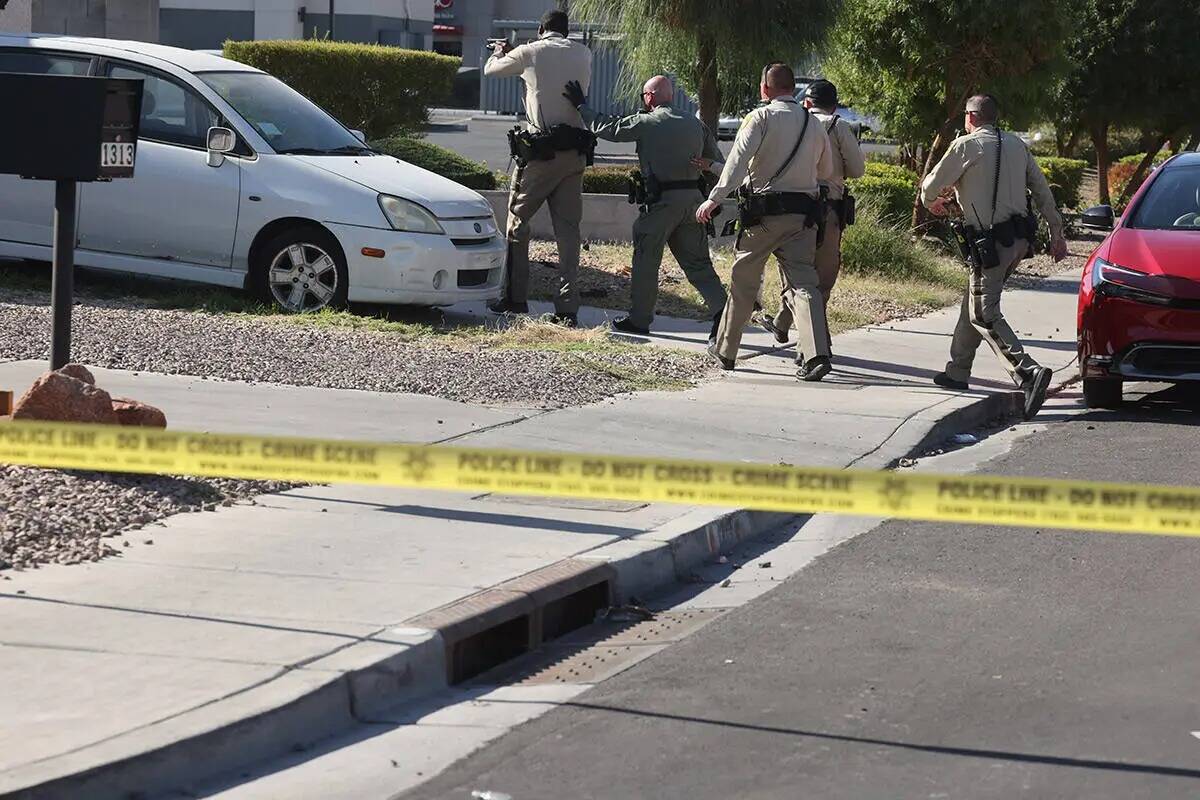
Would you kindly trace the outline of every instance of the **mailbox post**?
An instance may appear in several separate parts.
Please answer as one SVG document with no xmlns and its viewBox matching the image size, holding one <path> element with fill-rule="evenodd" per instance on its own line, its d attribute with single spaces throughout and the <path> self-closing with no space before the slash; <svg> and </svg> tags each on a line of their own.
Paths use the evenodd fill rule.
<svg viewBox="0 0 1200 800">
<path fill-rule="evenodd" d="M 0 74 L 0 108 L 21 110 L 20 114 L 8 114 L 0 129 L 0 174 L 15 174 L 26 179 L 55 181 L 51 294 L 52 326 L 50 368 L 55 370 L 69 362 L 76 229 L 77 183 L 133 177 L 141 107 L 142 81 L 78 76 L 12 74 Z"/>
</svg>

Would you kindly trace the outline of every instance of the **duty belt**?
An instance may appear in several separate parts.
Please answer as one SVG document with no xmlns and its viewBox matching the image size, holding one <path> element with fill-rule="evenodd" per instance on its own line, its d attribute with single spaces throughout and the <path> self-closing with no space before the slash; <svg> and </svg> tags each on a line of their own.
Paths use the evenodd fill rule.
<svg viewBox="0 0 1200 800">
<path fill-rule="evenodd" d="M 738 199 L 739 211 L 744 226 L 758 225 L 766 217 L 790 214 L 800 214 L 807 217 L 806 227 L 811 227 L 819 222 L 818 218 L 822 205 L 818 198 L 807 193 L 797 192 L 781 192 L 751 193 L 741 192 Z"/>
</svg>

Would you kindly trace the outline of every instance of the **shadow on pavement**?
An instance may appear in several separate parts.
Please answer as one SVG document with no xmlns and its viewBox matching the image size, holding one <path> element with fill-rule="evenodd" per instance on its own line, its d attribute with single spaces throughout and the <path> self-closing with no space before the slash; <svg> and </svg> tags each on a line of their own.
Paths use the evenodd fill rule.
<svg viewBox="0 0 1200 800">
<path fill-rule="evenodd" d="M 716 726 L 726 728 L 880 747 L 887 747 L 927 753 L 1087 769 L 1160 775 L 1200 779 L 1200 769 L 1163 765 L 1104 760 L 945 745 L 924 744 L 897 740 L 857 736 L 794 728 L 758 725 L 732 721 L 625 708 L 581 702 L 570 701 L 560 704 L 564 707 L 656 719 Z"/>
</svg>

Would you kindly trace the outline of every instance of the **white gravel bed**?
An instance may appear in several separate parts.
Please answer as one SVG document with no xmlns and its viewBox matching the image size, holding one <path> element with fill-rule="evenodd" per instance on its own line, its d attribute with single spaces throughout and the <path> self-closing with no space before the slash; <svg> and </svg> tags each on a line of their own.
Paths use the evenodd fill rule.
<svg viewBox="0 0 1200 800">
<path fill-rule="evenodd" d="M 637 388 L 636 376 L 689 383 L 710 372 L 701 355 L 647 346 L 598 354 L 464 345 L 449 346 L 427 341 L 406 342 L 388 332 L 296 324 L 283 321 L 139 307 L 132 303 L 90 299 L 73 309 L 72 359 L 85 364 L 109 368 L 305 386 L 426 394 L 464 402 L 554 407 L 584 404 Z M 40 359 L 48 355 L 50 316 L 46 294 L 0 288 L 0 359 Z"/>
<path fill-rule="evenodd" d="M 11 568 L 25 568 L 45 563 L 76 564 L 115 554 L 132 542 L 152 543 L 152 530 L 145 527 L 175 513 L 210 510 L 261 494 L 282 491 L 296 485 L 282 482 L 229 479 L 204 479 L 41 469 L 0 465 L 0 574 Z"/>
</svg>

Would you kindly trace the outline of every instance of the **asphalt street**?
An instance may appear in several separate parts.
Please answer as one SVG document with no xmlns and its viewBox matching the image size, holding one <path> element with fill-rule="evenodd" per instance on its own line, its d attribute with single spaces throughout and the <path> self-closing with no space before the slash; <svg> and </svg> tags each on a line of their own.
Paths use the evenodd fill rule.
<svg viewBox="0 0 1200 800">
<path fill-rule="evenodd" d="M 575 798 L 1060 798 L 1200 797 L 1200 541 L 1159 537 L 890 522 L 829 552 L 775 590 L 550 713 L 515 729 L 405 798 L 466 798 L 476 788 L 506 793 L 516 800 Z M 1068 415 L 985 466 L 985 473 L 1196 484 L 1200 393 L 1171 389 L 1152 394 L 1121 411 Z"/>
</svg>

